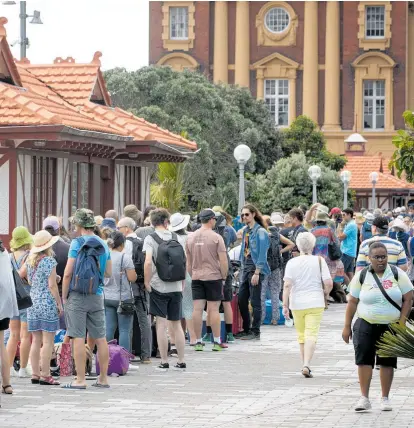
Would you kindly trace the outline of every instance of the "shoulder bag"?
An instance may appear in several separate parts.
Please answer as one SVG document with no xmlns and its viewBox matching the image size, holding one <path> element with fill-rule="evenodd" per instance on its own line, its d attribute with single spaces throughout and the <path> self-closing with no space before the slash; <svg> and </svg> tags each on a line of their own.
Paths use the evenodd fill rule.
<svg viewBox="0 0 414 428">
<path fill-rule="evenodd" d="M 123 300 L 122 299 L 122 294 L 123 276 L 125 272 L 123 268 L 123 263 L 124 255 L 126 254 L 122 254 L 121 260 L 120 277 L 120 298 L 119 305 L 117 311 L 117 313 L 125 315 L 133 315 L 136 309 L 135 306 L 135 300 L 133 294 L 131 285 L 129 281 L 128 282 L 129 287 L 131 295 L 131 298 Z"/>
<path fill-rule="evenodd" d="M 325 306 L 325 310 L 329 309 L 328 308 L 328 300 L 327 296 L 325 292 L 325 288 L 322 275 L 322 267 L 321 258 L 322 257 L 318 256 L 319 267 L 321 279 L 322 291 L 323 291 Z"/>
<path fill-rule="evenodd" d="M 20 277 L 15 259 L 13 254 L 13 260 L 11 260 L 12 269 L 13 277 L 15 288 L 17 304 L 19 310 L 29 309 L 33 304 L 30 294 L 26 289 L 27 283 Z"/>
<path fill-rule="evenodd" d="M 401 312 L 402 308 L 391 298 L 385 290 L 382 284 L 382 283 L 374 271 L 371 271 L 372 276 L 373 276 L 375 281 L 378 286 L 378 287 L 385 298 L 393 307 L 397 309 Z"/>
<path fill-rule="evenodd" d="M 331 261 L 335 261 L 341 259 L 342 255 L 342 252 L 339 245 L 338 244 L 335 240 L 333 234 L 331 230 L 330 237 L 330 241 L 328 244 L 328 256 Z"/>
</svg>

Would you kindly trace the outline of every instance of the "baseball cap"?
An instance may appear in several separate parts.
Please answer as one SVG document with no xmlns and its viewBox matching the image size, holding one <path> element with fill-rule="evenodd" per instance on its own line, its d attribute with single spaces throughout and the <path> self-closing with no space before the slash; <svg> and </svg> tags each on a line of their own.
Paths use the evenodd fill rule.
<svg viewBox="0 0 414 428">
<path fill-rule="evenodd" d="M 216 217 L 218 213 L 215 213 L 212 209 L 208 208 L 201 211 L 199 215 L 200 220 L 209 220 Z"/>
<path fill-rule="evenodd" d="M 335 208 L 332 208 L 329 214 L 329 216 L 335 215 L 337 214 L 341 214 L 342 212 L 343 211 L 339 208 L 337 207 L 333 207 Z"/>
<path fill-rule="evenodd" d="M 53 229 L 54 231 L 58 230 L 60 226 L 58 218 L 54 216 L 50 216 L 46 218 L 45 218 L 43 222 L 43 227 L 41 228 L 45 229 L 48 227 L 54 228 Z"/>
<path fill-rule="evenodd" d="M 389 221 L 387 217 L 383 216 L 379 216 L 375 218 L 374 219 L 372 224 L 380 229 L 381 229 L 385 230 L 389 228 Z"/>
</svg>

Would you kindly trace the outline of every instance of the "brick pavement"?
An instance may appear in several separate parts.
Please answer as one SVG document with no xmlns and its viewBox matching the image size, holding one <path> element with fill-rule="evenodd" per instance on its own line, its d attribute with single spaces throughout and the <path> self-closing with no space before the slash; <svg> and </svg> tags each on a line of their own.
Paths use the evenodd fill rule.
<svg viewBox="0 0 414 428">
<path fill-rule="evenodd" d="M 384 413 L 379 410 L 379 386 L 378 371 L 374 376 L 371 396 L 374 411 L 364 414 L 356 414 L 352 408 L 359 396 L 359 392 L 352 346 L 344 344 L 340 338 L 345 305 L 331 305 L 325 315 L 313 366 L 314 379 L 304 379 L 300 374 L 300 360 L 294 330 L 283 326 L 264 327 L 261 342 L 238 342 L 226 351 L 213 353 L 208 345 L 203 353 L 196 353 L 188 347 L 187 369 L 185 373 L 170 372 L 162 373 L 155 371 L 154 366 L 140 366 L 140 370 L 119 378 L 111 378 L 111 390 L 105 390 L 67 391 L 60 388 L 30 385 L 28 380 L 13 379 L 15 396 L 2 396 L 2 408 L 0 412 L 0 428 L 29 427 L 37 428 L 60 427 L 93 428 L 182 427 L 250 427 L 378 427 L 401 428 L 414 426 L 413 398 L 414 362 L 401 359 L 392 390 L 393 412 Z"/>
</svg>

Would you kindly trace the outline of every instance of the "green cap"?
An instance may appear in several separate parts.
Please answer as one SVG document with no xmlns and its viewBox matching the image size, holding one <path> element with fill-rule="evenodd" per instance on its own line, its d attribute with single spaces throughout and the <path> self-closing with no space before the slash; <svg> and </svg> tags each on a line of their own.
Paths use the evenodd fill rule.
<svg viewBox="0 0 414 428">
<path fill-rule="evenodd" d="M 18 226 L 13 230 L 12 234 L 12 238 L 10 242 L 10 247 L 12 250 L 16 250 L 20 248 L 25 245 L 32 245 L 33 243 L 33 238 L 26 227 L 22 226 Z"/>
<path fill-rule="evenodd" d="M 79 226 L 83 228 L 91 228 L 95 227 L 96 224 L 93 211 L 90 210 L 85 208 L 81 208 L 76 211 L 73 217 L 72 222 L 74 224 Z"/>
</svg>

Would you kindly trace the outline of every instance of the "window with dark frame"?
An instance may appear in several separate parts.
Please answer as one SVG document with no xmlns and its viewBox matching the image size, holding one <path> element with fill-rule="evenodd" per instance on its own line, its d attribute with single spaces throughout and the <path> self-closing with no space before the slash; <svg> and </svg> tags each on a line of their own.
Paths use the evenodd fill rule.
<svg viewBox="0 0 414 428">
<path fill-rule="evenodd" d="M 170 40 L 184 40 L 188 39 L 188 7 L 170 7 L 169 14 L 170 12 Z"/>
<path fill-rule="evenodd" d="M 385 80 L 364 80 L 363 104 L 364 110 L 363 125 L 365 130 L 373 129 L 371 130 L 383 130 L 385 122 Z"/>
<path fill-rule="evenodd" d="M 56 183 L 57 179 L 56 174 L 56 159 L 54 158 L 38 156 L 32 156 L 32 232 L 35 233 L 37 231 L 42 229 L 43 220 L 49 215 L 56 215 Z"/>
<path fill-rule="evenodd" d="M 378 6 L 372 5 L 374 6 L 366 6 L 366 18 L 365 35 L 367 39 L 384 38 L 385 36 L 385 6 Z"/>
</svg>

